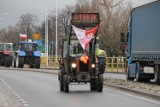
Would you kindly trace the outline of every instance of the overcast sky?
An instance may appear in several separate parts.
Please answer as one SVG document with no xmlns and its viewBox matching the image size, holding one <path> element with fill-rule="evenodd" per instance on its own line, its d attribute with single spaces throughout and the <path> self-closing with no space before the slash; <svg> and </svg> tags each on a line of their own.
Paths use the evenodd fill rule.
<svg viewBox="0 0 160 107">
<path fill-rule="evenodd" d="M 40 14 L 40 12 L 44 12 L 44 8 L 45 0 L 0 0 L 0 28 L 10 25 L 15 25 L 15 23 L 20 19 L 18 18 L 22 15 L 20 14 L 31 13 L 33 11 L 37 12 L 38 13 L 33 13 L 39 17 L 37 18 L 44 20 L 44 14 Z M 77 0 L 57 0 L 57 5 L 58 3 L 57 7 L 60 9 L 66 6 L 67 5 L 73 5 L 75 4 Z M 56 0 L 46 0 L 47 7 L 47 11 L 50 12 L 54 10 L 55 10 L 56 4 Z"/>
<path fill-rule="evenodd" d="M 16 24 L 15 23 L 19 20 L 19 17 L 23 14 L 28 13 L 32 13 L 30 12 L 34 11 L 37 13 L 33 13 L 38 16 L 39 19 L 44 20 L 44 14 L 40 14 L 40 12 L 44 12 L 44 6 L 45 0 L 0 0 L 0 29 L 7 26 L 12 25 L 12 26 Z M 57 0 L 58 8 L 60 9 L 66 6 L 67 5 L 73 5 L 75 4 L 77 0 Z M 55 10 L 56 4 L 56 0 L 46 0 L 47 2 L 47 11 L 49 12 L 53 10 Z M 130 0 L 128 1 L 132 1 L 134 6 L 143 4 L 144 2 L 153 1 L 155 0 Z"/>
</svg>

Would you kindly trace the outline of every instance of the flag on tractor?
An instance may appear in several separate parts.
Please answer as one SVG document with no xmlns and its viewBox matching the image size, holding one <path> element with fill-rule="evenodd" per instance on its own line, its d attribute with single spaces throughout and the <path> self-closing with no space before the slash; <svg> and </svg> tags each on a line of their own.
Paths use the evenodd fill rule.
<svg viewBox="0 0 160 107">
<path fill-rule="evenodd" d="M 90 42 L 95 33 L 96 33 L 99 26 L 99 25 L 94 28 L 87 30 L 83 30 L 78 28 L 73 25 L 72 26 L 77 37 L 83 49 L 85 50 Z"/>
<path fill-rule="evenodd" d="M 20 34 L 20 37 L 18 38 L 23 39 L 27 39 L 27 35 L 25 34 Z"/>
</svg>

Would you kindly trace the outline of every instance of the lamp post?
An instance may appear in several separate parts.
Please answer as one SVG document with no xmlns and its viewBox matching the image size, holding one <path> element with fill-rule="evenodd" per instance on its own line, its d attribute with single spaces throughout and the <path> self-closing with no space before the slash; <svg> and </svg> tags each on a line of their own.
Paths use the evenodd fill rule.
<svg viewBox="0 0 160 107">
<path fill-rule="evenodd" d="M 56 1 L 56 61 L 55 61 L 57 65 L 57 48 L 58 44 L 57 37 L 57 0 Z"/>
<path fill-rule="evenodd" d="M 45 51 L 47 59 L 46 65 L 48 66 L 48 19 L 47 8 L 46 3 L 47 5 L 46 0 L 45 1 Z"/>
</svg>

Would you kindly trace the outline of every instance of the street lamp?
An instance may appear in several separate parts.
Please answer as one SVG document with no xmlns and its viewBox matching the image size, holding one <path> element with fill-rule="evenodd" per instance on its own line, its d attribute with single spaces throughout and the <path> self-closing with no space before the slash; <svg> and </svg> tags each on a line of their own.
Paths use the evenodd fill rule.
<svg viewBox="0 0 160 107">
<path fill-rule="evenodd" d="M 57 0 L 56 1 L 56 65 L 57 63 L 57 48 L 58 44 L 57 39 Z"/>
<path fill-rule="evenodd" d="M 47 8 L 46 3 L 47 5 L 46 0 L 45 1 L 45 51 L 47 59 L 47 61 L 46 65 L 48 66 L 48 19 Z"/>
</svg>

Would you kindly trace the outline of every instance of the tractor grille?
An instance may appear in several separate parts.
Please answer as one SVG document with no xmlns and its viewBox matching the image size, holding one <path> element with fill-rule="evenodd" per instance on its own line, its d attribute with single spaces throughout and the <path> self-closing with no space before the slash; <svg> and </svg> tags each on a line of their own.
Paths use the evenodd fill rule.
<svg viewBox="0 0 160 107">
<path fill-rule="evenodd" d="M 80 72 L 88 72 L 89 71 L 88 68 L 89 64 L 88 63 L 86 64 L 81 61 L 80 62 L 79 64 L 80 68 Z"/>
<path fill-rule="evenodd" d="M 33 56 L 33 52 L 32 51 L 30 52 L 29 50 L 27 53 L 26 51 L 26 56 Z"/>
</svg>

